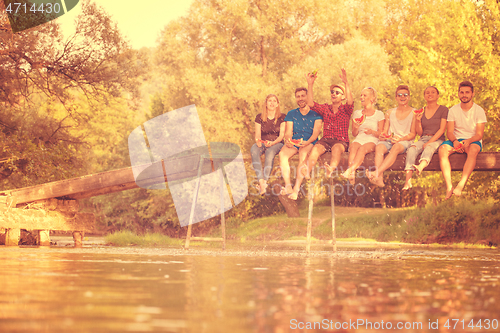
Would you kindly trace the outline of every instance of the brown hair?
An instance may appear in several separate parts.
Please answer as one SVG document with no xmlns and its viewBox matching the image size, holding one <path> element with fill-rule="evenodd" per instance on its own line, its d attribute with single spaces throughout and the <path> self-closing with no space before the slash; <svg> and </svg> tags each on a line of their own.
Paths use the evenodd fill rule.
<svg viewBox="0 0 500 333">
<path fill-rule="evenodd" d="M 470 87 L 472 92 L 474 92 L 474 88 L 472 83 L 469 81 L 464 81 L 459 84 L 459 90 L 462 87 Z"/>
<path fill-rule="evenodd" d="M 424 90 L 424 94 L 425 92 L 428 88 L 432 88 L 435 89 L 438 95 L 440 94 L 439 90 L 434 86 L 429 86 L 425 89 Z"/>
<path fill-rule="evenodd" d="M 307 94 L 307 91 L 308 93 L 307 88 L 303 87 L 300 87 L 295 90 L 295 94 L 294 95 L 298 94 L 296 93 L 300 91 L 305 91 Z"/>
<path fill-rule="evenodd" d="M 263 122 L 267 122 L 268 118 L 268 114 L 267 105 L 268 100 L 273 97 L 277 99 L 278 105 L 276 109 L 274 119 L 274 123 L 276 124 L 281 115 L 279 100 L 277 96 L 273 94 L 270 94 L 266 96 L 266 97 L 261 117 Z"/>
<path fill-rule="evenodd" d="M 397 95 L 398 91 L 403 90 L 407 90 L 408 92 L 409 93 L 410 93 L 410 89 L 409 89 L 408 85 L 399 85 L 396 90 L 395 94 Z"/>
</svg>

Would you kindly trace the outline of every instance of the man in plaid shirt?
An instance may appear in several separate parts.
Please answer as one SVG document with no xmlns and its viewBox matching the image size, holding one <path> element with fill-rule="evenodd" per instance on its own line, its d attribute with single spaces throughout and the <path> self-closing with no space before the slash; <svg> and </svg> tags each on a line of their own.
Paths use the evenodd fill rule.
<svg viewBox="0 0 500 333">
<path fill-rule="evenodd" d="M 348 81 L 345 69 L 341 69 L 340 78 L 344 84 L 345 88 L 339 85 L 332 85 L 330 88 L 332 104 L 319 104 L 313 101 L 313 87 L 317 74 L 314 75 L 310 73 L 306 74 L 308 85 L 307 103 L 310 108 L 322 116 L 324 121 L 323 138 L 316 143 L 312 149 L 305 165 L 297 174 L 296 186 L 301 183 L 304 178 L 309 179 L 311 171 L 316 164 L 319 157 L 326 152 L 331 152 L 331 159 L 330 164 L 324 163 L 328 170 L 328 176 L 329 178 L 340 162 L 341 154 L 347 151 L 349 146 L 349 137 L 348 135 L 349 123 L 353 110 L 354 102 Z M 297 200 L 298 190 L 294 188 L 294 192 L 288 197 L 294 200 Z M 346 99 L 346 104 L 341 103 Z"/>
<path fill-rule="evenodd" d="M 319 157 L 326 152 L 331 152 L 331 159 L 330 164 L 324 163 L 328 170 L 327 176 L 330 177 L 332 173 L 338 166 L 342 153 L 347 151 L 349 146 L 349 134 L 348 136 L 349 123 L 353 110 L 354 102 L 348 81 L 345 69 L 341 69 L 340 77 L 345 86 L 333 85 L 330 88 L 332 104 L 319 104 L 313 101 L 313 85 L 317 75 L 306 74 L 308 85 L 308 105 L 315 111 L 323 116 L 324 124 L 323 137 L 313 148 L 308 159 L 308 167 L 307 172 L 304 176 L 309 179 L 310 171 L 314 168 Z M 346 104 L 341 103 L 346 99 Z"/>
</svg>

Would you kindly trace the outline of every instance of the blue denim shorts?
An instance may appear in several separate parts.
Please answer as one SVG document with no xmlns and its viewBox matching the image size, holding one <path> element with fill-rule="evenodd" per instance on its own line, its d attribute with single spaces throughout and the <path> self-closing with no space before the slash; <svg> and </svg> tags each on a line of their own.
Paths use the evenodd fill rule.
<svg viewBox="0 0 500 333">
<path fill-rule="evenodd" d="M 404 150 L 399 154 L 401 154 L 405 153 L 408 148 L 410 147 L 413 142 L 414 141 L 401 141 L 397 143 L 401 144 L 404 148 Z M 389 152 L 394 145 L 389 141 L 379 141 L 378 145 L 379 144 L 380 144 L 384 145 L 387 149 Z"/>
<path fill-rule="evenodd" d="M 449 140 L 447 140 L 443 142 L 442 145 L 448 145 L 452 147 L 454 147 L 453 142 Z M 475 141 L 470 144 L 475 144 L 479 145 L 480 149 L 480 153 L 482 150 L 482 143 L 479 141 Z M 467 139 L 458 139 L 459 142 L 461 142 L 463 141 Z"/>
</svg>

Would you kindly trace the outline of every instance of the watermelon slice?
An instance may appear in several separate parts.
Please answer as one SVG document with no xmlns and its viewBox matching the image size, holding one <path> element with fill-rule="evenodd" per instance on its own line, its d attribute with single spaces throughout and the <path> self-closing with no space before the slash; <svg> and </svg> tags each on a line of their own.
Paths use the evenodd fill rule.
<svg viewBox="0 0 500 333">
<path fill-rule="evenodd" d="M 463 145 L 460 141 L 459 144 L 457 148 L 453 150 L 456 151 L 457 151 L 463 148 Z"/>
<path fill-rule="evenodd" d="M 413 110 L 413 113 L 417 115 L 421 114 L 425 111 L 424 110 L 422 107 L 421 109 L 415 110 Z"/>
<path fill-rule="evenodd" d="M 256 141 L 259 143 L 264 143 L 264 144 L 268 141 L 259 139 Z"/>
<path fill-rule="evenodd" d="M 293 144 L 294 145 L 298 145 L 302 144 L 303 140 L 302 138 L 300 139 L 289 139 L 289 142 Z"/>
<path fill-rule="evenodd" d="M 364 122 L 366 117 L 365 117 L 364 113 L 361 117 L 357 118 L 355 118 L 353 119 L 356 124 L 360 125 Z"/>
<path fill-rule="evenodd" d="M 316 69 L 311 73 L 313 76 L 317 76 L 316 75 L 318 71 L 318 69 Z"/>
<path fill-rule="evenodd" d="M 386 140 L 391 138 L 393 136 L 392 134 L 388 134 L 382 133 L 381 136 L 382 138 L 386 139 Z"/>
</svg>

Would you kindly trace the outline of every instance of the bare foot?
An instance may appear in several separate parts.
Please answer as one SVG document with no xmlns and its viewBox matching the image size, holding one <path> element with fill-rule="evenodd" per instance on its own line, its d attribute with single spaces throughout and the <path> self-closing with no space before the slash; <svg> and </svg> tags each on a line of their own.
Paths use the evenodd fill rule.
<svg viewBox="0 0 500 333">
<path fill-rule="evenodd" d="M 411 179 L 409 180 L 407 180 L 409 181 L 405 183 L 403 188 L 401 189 L 405 191 L 411 189 L 412 187 Z"/>
<path fill-rule="evenodd" d="M 265 181 L 264 181 L 260 183 L 260 195 L 264 195 L 266 192 L 268 185 Z"/>
<path fill-rule="evenodd" d="M 349 181 L 351 185 L 354 185 L 355 183 L 355 177 L 354 173 L 350 172 L 349 168 L 348 170 L 341 174 L 341 176 L 345 178 Z"/>
<path fill-rule="evenodd" d="M 324 165 L 327 171 L 327 178 L 330 178 L 334 170 L 326 161 L 324 164 Z"/>
<path fill-rule="evenodd" d="M 288 198 L 292 200 L 297 200 L 298 196 L 298 192 L 294 192 L 296 191 L 292 192 L 292 193 L 288 195 Z"/>
<path fill-rule="evenodd" d="M 418 176 L 420 176 L 422 171 L 423 171 L 424 167 L 422 166 L 420 165 L 422 164 L 417 165 L 413 164 L 412 166 L 416 169 L 416 172 Z"/>
<path fill-rule="evenodd" d="M 446 196 L 445 195 L 445 200 L 446 200 L 450 199 L 453 193 L 452 189 L 447 189 Z"/>
<path fill-rule="evenodd" d="M 310 176 L 309 171 L 307 167 L 307 166 L 304 165 L 301 169 L 300 171 L 302 175 L 305 179 L 310 179 Z"/>
<path fill-rule="evenodd" d="M 454 193 L 452 194 L 458 197 L 461 196 L 463 188 L 464 187 L 459 184 L 455 187 L 455 188 L 452 193 Z"/>
<path fill-rule="evenodd" d="M 372 180 L 375 180 L 373 179 L 378 178 L 378 174 L 377 176 L 376 171 L 366 171 L 366 175 L 369 180 L 373 183 Z"/>
<path fill-rule="evenodd" d="M 280 195 L 285 196 L 289 195 L 293 193 L 293 189 L 291 185 L 286 185 L 284 188 L 283 186 L 280 192 Z"/>
<path fill-rule="evenodd" d="M 383 181 L 383 178 L 379 176 L 379 177 L 374 178 L 372 182 L 372 180 L 369 180 L 375 185 L 379 187 L 384 187 L 385 185 Z"/>
</svg>

